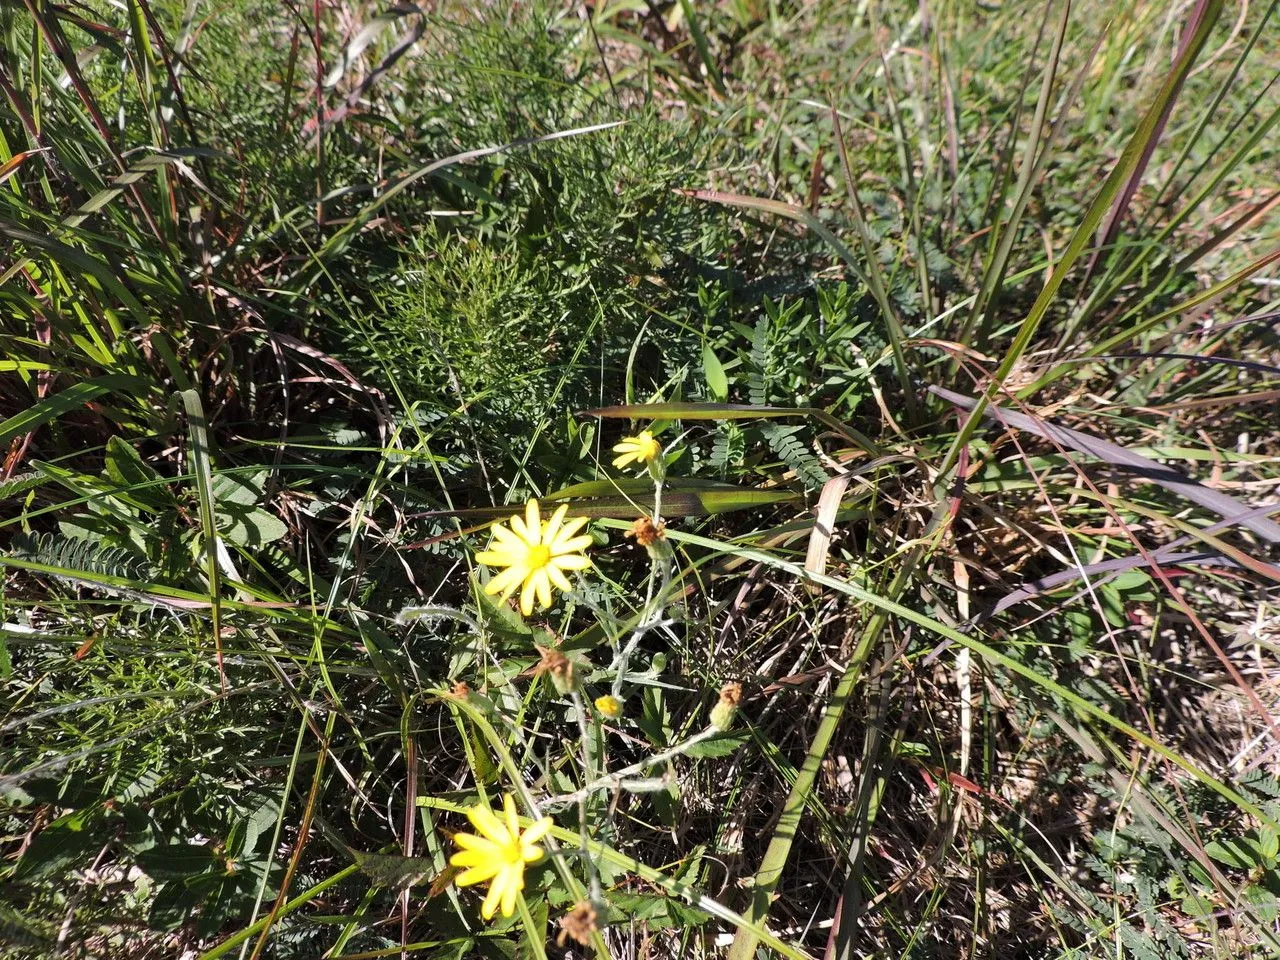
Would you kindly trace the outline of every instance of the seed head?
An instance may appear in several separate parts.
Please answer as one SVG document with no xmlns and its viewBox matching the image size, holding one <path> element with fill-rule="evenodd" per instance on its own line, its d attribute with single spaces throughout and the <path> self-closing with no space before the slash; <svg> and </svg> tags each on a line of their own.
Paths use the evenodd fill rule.
<svg viewBox="0 0 1280 960">
<path fill-rule="evenodd" d="M 665 537 L 666 527 L 665 521 L 659 519 L 656 523 L 650 516 L 642 516 L 635 521 L 625 536 L 635 539 L 637 544 L 646 547 L 651 546 Z"/>
<path fill-rule="evenodd" d="M 581 902 L 559 919 L 560 930 L 556 942 L 562 949 L 570 938 L 582 946 L 591 946 L 592 936 L 597 930 L 598 913 L 589 902 Z"/>
</svg>

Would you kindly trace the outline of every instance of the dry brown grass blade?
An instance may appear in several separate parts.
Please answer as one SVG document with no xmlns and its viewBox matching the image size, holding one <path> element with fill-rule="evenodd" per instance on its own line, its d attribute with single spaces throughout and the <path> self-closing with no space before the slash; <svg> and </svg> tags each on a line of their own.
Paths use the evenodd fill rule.
<svg viewBox="0 0 1280 960">
<path fill-rule="evenodd" d="M 989 404 L 983 411 L 985 416 L 1012 428 L 1027 431 L 1115 466 L 1124 468 L 1250 530 L 1269 543 L 1280 543 L 1280 525 L 1264 516 L 1256 516 L 1249 506 L 1226 494 L 1208 488 L 1174 469 L 1156 462 L 1109 441 L 1026 414 Z M 979 403 L 975 399 L 935 386 L 929 386 L 930 393 L 971 411 Z M 1280 513 L 1280 504 L 1275 504 L 1274 510 Z"/>
<path fill-rule="evenodd" d="M 1211 551 L 1166 552 L 1162 549 L 1153 553 L 1150 559 L 1141 555 L 1114 558 L 1064 570 L 1032 581 L 1002 597 L 990 610 L 978 615 L 975 622 L 980 622 L 1004 611 L 1019 603 L 1050 592 L 1078 579 L 1091 578 L 1095 586 L 1104 578 L 1130 570 L 1151 566 L 1152 559 L 1157 563 L 1171 567 L 1202 565 L 1239 566 L 1235 561 Z"/>
<path fill-rule="evenodd" d="M 851 473 L 830 478 L 822 487 L 815 513 L 815 523 L 809 537 L 805 566 L 806 571 L 819 574 L 824 574 L 834 532 L 835 520 L 843 499 L 844 494 L 852 478 Z M 806 585 L 810 593 L 819 593 L 823 590 L 820 585 L 810 582 Z"/>
</svg>

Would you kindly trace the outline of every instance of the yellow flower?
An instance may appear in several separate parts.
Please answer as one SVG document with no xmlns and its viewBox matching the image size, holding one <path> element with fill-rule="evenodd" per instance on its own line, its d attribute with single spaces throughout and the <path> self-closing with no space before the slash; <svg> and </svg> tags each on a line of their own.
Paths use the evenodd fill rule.
<svg viewBox="0 0 1280 960">
<path fill-rule="evenodd" d="M 498 525 L 493 528 L 494 541 L 489 549 L 476 555 L 477 563 L 506 568 L 490 580 L 485 589 L 488 595 L 500 594 L 504 601 L 520 586 L 520 610 L 526 617 L 532 613 L 535 594 L 543 610 L 552 604 L 552 585 L 566 592 L 573 587 L 564 574 L 564 570 L 584 570 L 592 563 L 582 552 L 593 542 L 589 535 L 573 536 L 588 522 L 584 516 L 565 522 L 568 505 L 560 505 L 547 521 L 542 522 L 538 502 L 530 499 L 523 519 L 517 515 L 510 518 L 507 526 Z"/>
<path fill-rule="evenodd" d="M 481 914 L 485 920 L 491 920 L 500 907 L 503 917 L 513 916 L 517 897 L 524 888 L 524 872 L 526 864 L 535 863 L 543 857 L 545 851 L 535 843 L 546 835 L 554 824 L 550 817 L 542 817 L 522 833 L 519 828 L 514 798 L 506 795 L 502 819 L 487 806 L 475 806 L 467 811 L 468 818 L 480 835 L 460 833 L 454 835 L 453 842 L 462 849 L 449 859 L 452 866 L 465 868 L 455 882 L 461 887 L 488 882 L 489 888 L 482 905 Z"/>
<path fill-rule="evenodd" d="M 649 430 L 645 430 L 634 436 L 627 437 L 613 447 L 613 452 L 621 454 L 613 460 L 613 467 L 620 469 L 624 468 L 633 462 L 647 464 L 653 461 L 660 454 L 661 445 Z"/>
<path fill-rule="evenodd" d="M 621 716 L 623 709 L 623 704 L 619 699 L 611 695 L 603 695 L 594 701 L 595 707 L 601 714 L 610 719 L 615 719 Z"/>
</svg>

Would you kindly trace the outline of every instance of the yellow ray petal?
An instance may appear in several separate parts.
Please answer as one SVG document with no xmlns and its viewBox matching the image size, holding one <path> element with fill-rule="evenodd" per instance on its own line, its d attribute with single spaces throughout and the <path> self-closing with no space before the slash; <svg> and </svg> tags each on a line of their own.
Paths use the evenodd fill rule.
<svg viewBox="0 0 1280 960">
<path fill-rule="evenodd" d="M 531 574 L 531 580 L 534 586 L 540 607 L 547 610 L 552 604 L 552 593 L 547 569 L 545 567 Z"/>
<path fill-rule="evenodd" d="M 535 579 L 531 576 L 524 581 L 520 596 L 520 608 L 522 615 L 527 617 L 532 615 L 535 592 Z"/>
<path fill-rule="evenodd" d="M 510 836 L 514 838 L 519 837 L 520 833 L 517 810 L 513 794 L 507 794 L 504 798 L 504 804 L 505 824 L 509 832 Z"/>
<path fill-rule="evenodd" d="M 542 543 L 549 545 L 553 544 L 558 535 L 568 509 L 568 504 L 563 504 L 557 508 L 548 521 L 542 532 Z"/>
<path fill-rule="evenodd" d="M 506 828 L 491 809 L 485 805 L 474 805 L 467 810 L 468 819 L 484 838 L 500 846 L 510 843 L 513 838 L 508 834 Z"/>
<path fill-rule="evenodd" d="M 572 591 L 573 585 L 554 563 L 549 565 L 545 569 L 545 574 L 556 588 L 564 592 Z"/>
<path fill-rule="evenodd" d="M 465 870 L 455 879 L 455 884 L 460 887 L 471 886 L 491 880 L 501 868 L 497 863 L 476 866 Z"/>
<path fill-rule="evenodd" d="M 508 594 L 524 579 L 528 572 L 527 568 L 522 563 L 510 567 L 491 578 L 485 589 L 486 594 L 491 595 L 501 593 Z"/>
<path fill-rule="evenodd" d="M 520 549 L 522 542 L 519 537 L 511 530 L 501 524 L 497 524 L 491 528 L 491 532 L 494 538 L 498 540 L 501 545 L 513 549 Z"/>
<path fill-rule="evenodd" d="M 547 543 L 551 548 L 553 553 L 557 552 L 562 544 L 569 541 L 587 522 L 587 517 L 578 517 L 571 520 L 562 527 L 554 540 L 548 540 Z"/>
<path fill-rule="evenodd" d="M 553 550 L 553 556 L 557 557 L 562 554 L 571 553 L 576 553 L 586 549 L 593 543 L 592 537 L 588 535 L 583 535 L 560 542 Z"/>
<path fill-rule="evenodd" d="M 464 850 L 454 854 L 448 861 L 451 866 L 468 868 L 492 866 L 496 862 L 494 854 L 488 851 L 480 850 Z"/>
<path fill-rule="evenodd" d="M 527 544 L 529 541 L 529 533 L 522 518 L 518 515 L 512 515 L 507 522 L 509 527 L 518 541 L 522 544 Z"/>
<path fill-rule="evenodd" d="M 502 913 L 504 917 L 509 917 L 513 915 L 515 911 L 516 899 L 520 892 L 520 887 L 513 883 L 508 883 L 504 888 L 502 896 L 501 905 Z"/>
<path fill-rule="evenodd" d="M 526 844 L 534 844 L 548 834 L 553 826 L 554 822 L 551 817 L 542 817 L 531 824 L 527 830 L 521 835 L 522 842 Z"/>
<path fill-rule="evenodd" d="M 492 841 L 472 834 L 459 832 L 453 835 L 453 842 L 464 850 L 489 851 L 496 851 L 497 847 Z"/>
<path fill-rule="evenodd" d="M 575 553 L 553 557 L 550 563 L 554 566 L 562 570 L 584 570 L 588 568 L 592 565 L 592 561 L 587 557 L 581 554 Z"/>
<path fill-rule="evenodd" d="M 482 917 L 486 920 L 492 919 L 499 905 L 505 886 L 503 881 L 507 872 L 505 866 L 496 876 L 490 886 L 482 905 L 481 911 Z"/>
</svg>

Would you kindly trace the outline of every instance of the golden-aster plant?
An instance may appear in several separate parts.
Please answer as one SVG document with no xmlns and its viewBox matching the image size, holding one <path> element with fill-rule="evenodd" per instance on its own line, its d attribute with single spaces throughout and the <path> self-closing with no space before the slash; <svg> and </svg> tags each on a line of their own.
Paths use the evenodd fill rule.
<svg viewBox="0 0 1280 960">
<path fill-rule="evenodd" d="M 500 595 L 504 601 L 520 588 L 519 608 L 524 616 L 532 615 L 535 597 L 541 609 L 549 608 L 553 599 L 552 586 L 564 592 L 573 588 L 564 571 L 587 569 L 592 563 L 583 551 L 593 542 L 589 534 L 578 535 L 588 519 L 580 516 L 566 521 L 568 505 L 560 505 L 544 523 L 537 499 L 527 502 L 524 517 L 513 515 L 505 525 L 499 524 L 492 528 L 493 540 L 488 549 L 475 555 L 477 562 L 489 566 L 505 568 L 491 579 L 484 589 L 488 595 Z"/>
<path fill-rule="evenodd" d="M 536 843 L 552 829 L 553 823 L 551 817 L 543 817 L 532 823 L 525 831 L 520 830 L 514 798 L 508 794 L 505 798 L 501 817 L 486 805 L 477 805 L 467 811 L 468 819 L 478 833 L 456 833 L 452 841 L 461 849 L 450 858 L 451 866 L 463 868 L 456 880 L 457 885 L 463 887 L 487 882 L 489 887 L 481 908 L 481 916 L 488 921 L 500 910 L 505 918 L 513 915 L 518 897 L 524 888 L 524 876 L 526 865 L 538 862 L 544 855 L 544 849 Z"/>
</svg>

